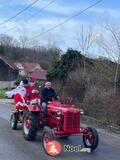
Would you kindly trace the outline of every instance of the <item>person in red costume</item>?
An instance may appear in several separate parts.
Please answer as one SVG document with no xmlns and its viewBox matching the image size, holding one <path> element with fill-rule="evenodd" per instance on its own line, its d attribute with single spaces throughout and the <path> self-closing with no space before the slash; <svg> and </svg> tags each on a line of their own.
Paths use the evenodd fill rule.
<svg viewBox="0 0 120 160">
<path fill-rule="evenodd" d="M 26 95 L 26 91 L 25 87 L 19 87 L 17 92 L 15 96 L 14 95 L 14 100 L 15 106 L 17 110 L 21 110 L 25 107 L 23 106 L 27 106 L 27 102 L 29 101 L 27 96 Z"/>
<path fill-rule="evenodd" d="M 39 89 L 37 85 L 36 86 L 37 79 L 35 77 L 31 77 L 30 80 L 30 82 L 31 94 L 30 99 L 31 103 L 38 103 L 40 106 L 40 102 Z"/>
</svg>

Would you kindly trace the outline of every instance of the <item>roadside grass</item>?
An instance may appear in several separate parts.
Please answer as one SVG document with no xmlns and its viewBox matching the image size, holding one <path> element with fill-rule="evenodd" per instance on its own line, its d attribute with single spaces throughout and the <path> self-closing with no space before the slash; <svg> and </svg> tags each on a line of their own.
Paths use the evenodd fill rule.
<svg viewBox="0 0 120 160">
<path fill-rule="evenodd" d="M 4 95 L 7 90 L 8 89 L 0 89 L 0 99 L 5 98 Z"/>
</svg>

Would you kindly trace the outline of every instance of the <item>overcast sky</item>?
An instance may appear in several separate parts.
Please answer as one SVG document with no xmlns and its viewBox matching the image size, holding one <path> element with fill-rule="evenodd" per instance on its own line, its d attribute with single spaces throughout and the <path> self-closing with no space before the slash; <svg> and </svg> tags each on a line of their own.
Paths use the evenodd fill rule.
<svg viewBox="0 0 120 160">
<path fill-rule="evenodd" d="M 58 28 L 39 37 L 35 38 L 34 37 L 44 32 L 55 25 L 63 21 L 67 18 L 71 16 L 84 9 L 93 3 L 97 1 L 95 0 L 57 0 L 40 13 L 41 8 L 48 4 L 48 3 L 53 0 L 40 0 L 30 8 L 9 22 L 4 24 L 5 25 L 0 25 L 0 34 L 5 33 L 14 37 L 18 37 L 21 35 L 25 35 L 35 40 L 39 39 L 41 44 L 50 43 L 54 41 L 57 45 L 63 49 L 67 49 L 69 47 L 77 48 L 78 46 L 76 41 L 74 38 L 79 29 L 80 25 L 85 25 L 90 24 L 94 26 L 98 26 L 102 21 L 105 15 L 109 18 L 110 17 L 115 22 L 120 22 L 120 1 L 118 0 L 104 0 L 94 7 L 90 9 L 81 15 L 75 18 Z M 34 1 L 35 0 L 0 0 L 0 23 L 13 16 Z M 95 27 L 98 28 L 100 27 Z"/>
</svg>

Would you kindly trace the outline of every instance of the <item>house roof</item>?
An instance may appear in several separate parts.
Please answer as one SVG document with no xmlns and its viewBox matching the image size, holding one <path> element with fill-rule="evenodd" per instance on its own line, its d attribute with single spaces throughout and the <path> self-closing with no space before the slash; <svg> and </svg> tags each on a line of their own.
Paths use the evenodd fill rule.
<svg viewBox="0 0 120 160">
<path fill-rule="evenodd" d="M 27 74 L 29 74 L 33 72 L 37 69 L 41 69 L 42 71 L 42 69 L 38 63 L 32 63 L 26 62 L 20 63 L 22 62 L 16 62 L 18 63 L 13 63 L 16 65 L 19 70 L 24 69 Z"/>
<path fill-rule="evenodd" d="M 15 62 L 14 65 L 20 70 L 24 70 L 24 68 L 21 63 L 19 63 Z"/>
<path fill-rule="evenodd" d="M 0 59 L 4 61 L 8 66 L 14 70 L 18 70 L 19 69 L 15 66 L 17 65 L 13 65 L 15 64 L 9 59 L 3 56 L 0 56 Z"/>
<path fill-rule="evenodd" d="M 29 74 L 30 77 L 34 77 L 38 79 L 39 80 L 46 80 L 46 78 L 47 72 L 45 70 L 41 69 L 36 69 L 33 73 Z"/>
</svg>

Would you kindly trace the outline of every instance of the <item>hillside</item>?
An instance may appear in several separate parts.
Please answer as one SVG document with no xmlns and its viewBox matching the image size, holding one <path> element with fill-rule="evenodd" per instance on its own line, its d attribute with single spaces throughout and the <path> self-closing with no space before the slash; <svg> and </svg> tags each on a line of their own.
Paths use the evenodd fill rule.
<svg viewBox="0 0 120 160">
<path fill-rule="evenodd" d="M 67 96 L 71 96 L 76 104 L 79 106 L 84 108 L 86 116 L 87 115 L 96 118 L 99 120 L 105 125 L 111 124 L 120 125 L 120 121 L 119 117 L 120 113 L 120 77 L 120 70 L 118 70 L 118 74 L 116 84 L 115 81 L 116 67 L 116 63 L 111 62 L 110 60 L 98 59 L 92 59 L 85 57 L 79 52 L 75 50 L 69 49 L 66 53 L 66 54 L 61 55 L 61 58 L 55 61 L 54 62 L 51 69 L 50 69 L 48 73 L 48 77 L 49 79 L 54 81 L 53 84 L 54 84 L 57 91 L 60 95 Z"/>
</svg>

